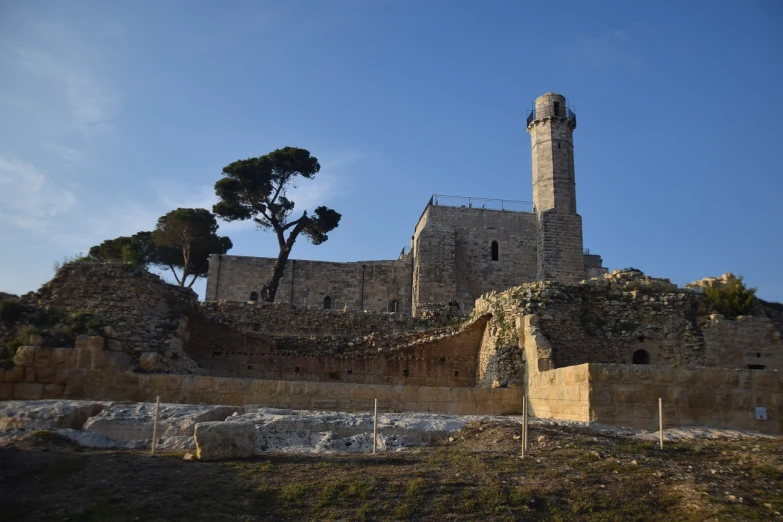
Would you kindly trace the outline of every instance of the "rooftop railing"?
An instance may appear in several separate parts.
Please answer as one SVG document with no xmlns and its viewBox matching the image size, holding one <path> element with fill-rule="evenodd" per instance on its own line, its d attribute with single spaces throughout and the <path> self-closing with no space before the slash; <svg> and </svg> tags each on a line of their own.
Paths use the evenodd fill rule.
<svg viewBox="0 0 783 522">
<path fill-rule="evenodd" d="M 433 194 L 430 200 L 430 205 L 435 205 L 472 208 L 476 208 L 522 212 L 531 212 L 533 207 L 533 202 L 515 200 L 497 199 L 447 195 Z"/>
<path fill-rule="evenodd" d="M 576 116 L 573 110 L 567 107 L 556 112 L 555 106 L 545 107 L 539 111 L 535 108 L 528 111 L 527 120 L 528 127 L 534 120 L 541 119 L 548 117 L 555 117 L 564 118 L 569 121 L 573 122 L 573 125 L 576 126 Z"/>
</svg>

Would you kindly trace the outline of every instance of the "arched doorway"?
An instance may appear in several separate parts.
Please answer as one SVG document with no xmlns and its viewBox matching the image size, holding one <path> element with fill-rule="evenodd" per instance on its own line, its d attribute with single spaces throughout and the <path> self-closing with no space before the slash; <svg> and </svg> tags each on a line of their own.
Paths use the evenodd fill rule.
<svg viewBox="0 0 783 522">
<path fill-rule="evenodd" d="M 324 299 L 323 305 L 324 309 L 331 309 L 332 307 L 332 299 L 330 296 L 326 296 Z"/>
<path fill-rule="evenodd" d="M 632 359 L 632 364 L 644 364 L 646 365 L 650 363 L 650 359 L 649 355 L 647 351 L 642 349 L 634 351 Z"/>
<path fill-rule="evenodd" d="M 258 293 L 254 291 L 252 292 L 251 292 L 249 300 L 253 302 L 258 301 Z"/>
</svg>

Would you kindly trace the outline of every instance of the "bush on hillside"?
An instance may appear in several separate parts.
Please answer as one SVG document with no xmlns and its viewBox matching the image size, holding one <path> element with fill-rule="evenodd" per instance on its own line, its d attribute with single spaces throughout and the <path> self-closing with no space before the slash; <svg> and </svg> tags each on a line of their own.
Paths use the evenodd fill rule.
<svg viewBox="0 0 783 522">
<path fill-rule="evenodd" d="M 756 288 L 748 288 L 744 285 L 742 275 L 736 278 L 730 279 L 724 284 L 711 287 L 705 288 L 705 294 L 708 311 L 730 317 L 748 314 L 752 309 L 755 297 Z"/>
</svg>

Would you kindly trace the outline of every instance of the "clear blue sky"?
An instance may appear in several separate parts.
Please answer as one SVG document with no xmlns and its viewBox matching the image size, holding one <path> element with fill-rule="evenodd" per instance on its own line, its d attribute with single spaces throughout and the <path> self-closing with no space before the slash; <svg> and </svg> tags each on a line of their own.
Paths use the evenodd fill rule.
<svg viewBox="0 0 783 522">
<path fill-rule="evenodd" d="M 200 2 L 194 1 L 82 2 L 0 2 L 0 290 L 19 294 L 36 289 L 53 275 L 52 262 L 87 250 L 104 239 L 152 229 L 159 216 L 178 206 L 212 207 L 214 183 L 227 163 L 289 145 L 307 148 L 322 162 L 321 174 L 298 191 L 299 208 L 326 204 L 344 214 L 341 224 L 321 247 L 298 241 L 292 257 L 340 261 L 394 258 L 409 243 L 416 221 L 432 193 L 531 200 L 530 140 L 525 128 L 525 112 L 537 96 L 551 90 L 566 95 L 578 116 L 575 150 L 578 209 L 584 224 L 584 244 L 611 268 L 636 267 L 679 284 L 728 271 L 742 274 L 764 299 L 783 301 L 783 171 L 780 160 L 783 118 L 783 4 L 776 1 L 715 2 L 562 2 L 547 4 L 512 1 L 352 1 Z M 234 242 L 233 255 L 275 256 L 277 247 L 273 235 L 236 223 L 220 227 Z"/>
</svg>

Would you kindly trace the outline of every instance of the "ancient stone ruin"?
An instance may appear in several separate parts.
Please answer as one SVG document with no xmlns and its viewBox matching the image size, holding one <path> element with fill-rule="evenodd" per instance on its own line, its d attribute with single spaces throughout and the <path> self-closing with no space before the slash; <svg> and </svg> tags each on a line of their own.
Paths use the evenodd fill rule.
<svg viewBox="0 0 783 522">
<path fill-rule="evenodd" d="M 525 396 L 535 417 L 656 428 L 658 401 L 663 400 L 665 423 L 670 426 L 701 425 L 783 433 L 780 372 L 783 368 L 783 306 L 748 297 L 740 312 L 722 313 L 710 297 L 714 289 L 737 287 L 737 280 L 729 274 L 679 288 L 668 280 L 650 278 L 635 270 L 607 272 L 598 256 L 582 251 L 582 217 L 577 215 L 572 144 L 577 119 L 562 96 L 550 93 L 538 98 L 527 122 L 533 149 L 533 212 L 446 205 L 431 199 L 416 227 L 411 252 L 391 261 L 348 263 L 292 261 L 280 286 L 278 303 L 258 302 L 259 285 L 270 265 L 270 259 L 212 256 L 205 302 L 199 303 L 194 292 L 170 285 L 143 269 L 122 265 L 82 262 L 67 264 L 40 291 L 20 297 L 0 293 L 0 399 L 72 399 L 150 401 L 159 396 L 163 402 L 356 411 L 369 411 L 377 398 L 382 411 L 433 412 L 468 414 L 520 414 Z M 460 308 L 445 304 L 457 298 Z"/>
</svg>

